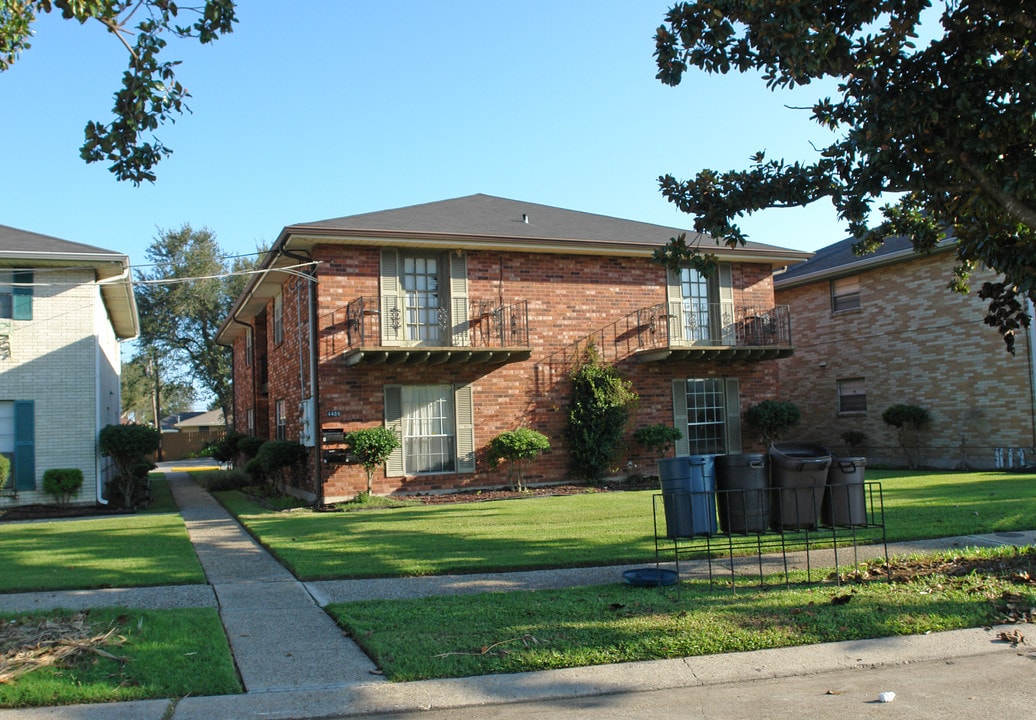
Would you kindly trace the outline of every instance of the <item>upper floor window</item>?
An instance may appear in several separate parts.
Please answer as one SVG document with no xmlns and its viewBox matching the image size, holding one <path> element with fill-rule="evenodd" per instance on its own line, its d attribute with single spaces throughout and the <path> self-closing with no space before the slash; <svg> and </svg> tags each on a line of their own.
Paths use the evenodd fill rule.
<svg viewBox="0 0 1036 720">
<path fill-rule="evenodd" d="M 840 278 L 836 279 L 831 282 L 831 307 L 833 312 L 837 312 L 857 309 L 861 308 L 859 279 L 856 275 L 852 277 Z"/>
<path fill-rule="evenodd" d="M 838 380 L 839 413 L 853 413 L 866 412 L 867 408 L 866 393 L 866 386 L 864 377 Z"/>
<path fill-rule="evenodd" d="M 0 319 L 27 320 L 32 320 L 32 304 L 33 294 L 32 289 L 33 275 L 32 271 L 0 271 Z"/>
<path fill-rule="evenodd" d="M 247 327 L 245 331 L 245 363 L 246 367 L 252 367 L 254 356 L 254 334 L 251 327 Z"/>
<path fill-rule="evenodd" d="M 283 341 L 283 294 L 279 291 L 274 298 L 273 311 L 273 341 L 275 345 L 280 345 Z"/>
<path fill-rule="evenodd" d="M 669 290 L 670 339 L 702 345 L 736 345 L 731 264 L 721 262 L 712 275 L 706 276 L 694 268 L 683 268 L 677 272 L 669 271 L 668 278 Z"/>
<path fill-rule="evenodd" d="M 466 346 L 470 343 L 466 257 L 463 252 L 434 253 L 409 252 L 385 247 L 381 252 L 380 282 L 381 286 L 380 308 L 382 341 L 385 345 L 421 345 L 439 347 Z"/>
</svg>

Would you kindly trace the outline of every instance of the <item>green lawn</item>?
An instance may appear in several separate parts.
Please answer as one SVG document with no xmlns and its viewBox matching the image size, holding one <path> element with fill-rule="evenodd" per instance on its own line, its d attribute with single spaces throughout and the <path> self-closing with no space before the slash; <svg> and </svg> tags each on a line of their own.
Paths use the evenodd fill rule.
<svg viewBox="0 0 1036 720">
<path fill-rule="evenodd" d="M 149 510 L 138 514 L 49 521 L 0 523 L 0 561 L 4 569 L 0 576 L 0 592 L 11 592 L 205 583 L 205 577 L 180 516 L 169 511 L 172 501 L 164 481 L 154 481 L 153 486 L 156 498 Z"/>
<path fill-rule="evenodd" d="M 344 513 L 315 513 L 305 509 L 285 513 L 265 510 L 237 492 L 219 493 L 220 500 L 269 548 L 303 580 L 343 577 L 402 576 L 635 563 L 655 560 L 652 491 L 634 491 L 391 509 Z M 1036 476 L 1024 474 L 869 471 L 865 479 L 882 482 L 888 540 L 895 541 L 1036 528 Z"/>
<path fill-rule="evenodd" d="M 388 509 L 343 513 L 315 513 L 311 511 L 273 512 L 256 506 L 238 492 L 218 493 L 225 505 L 269 548 L 302 579 L 353 577 L 405 576 L 448 573 L 635 562 L 655 556 L 651 526 L 652 492 L 598 493 L 558 497 L 532 497 L 528 499 Z"/>
<path fill-rule="evenodd" d="M 75 658 L 71 663 L 36 669 L 8 683 L 0 683 L 0 708 L 45 706 L 237 693 L 242 692 L 218 613 L 214 608 L 143 611 L 128 609 L 94 609 L 87 614 L 92 634 L 101 634 L 115 626 L 115 636 L 126 639 L 121 645 L 102 645 L 101 650 L 120 659 L 89 652 Z M 58 626 L 70 614 L 56 611 L 44 613 L 0 614 L 0 657 L 4 651 L 5 624 L 14 619 L 19 627 L 38 624 L 45 619 Z"/>
<path fill-rule="evenodd" d="M 1036 587 L 994 563 L 994 567 L 959 576 L 920 571 L 909 581 L 890 583 L 880 579 L 854 585 L 740 586 L 736 591 L 702 581 L 683 582 L 679 596 L 674 589 L 636 588 L 620 584 L 581 588 L 335 604 L 326 609 L 371 656 L 389 679 L 396 681 L 516 672 L 712 654 L 978 627 L 1002 621 L 1011 610 L 1007 599 L 1024 609 L 1036 604 Z M 967 553 L 975 557 L 1010 557 L 1013 549 Z M 1019 563 L 1036 573 L 1036 551 L 1029 549 Z M 770 580 L 782 584 L 783 576 Z"/>
</svg>

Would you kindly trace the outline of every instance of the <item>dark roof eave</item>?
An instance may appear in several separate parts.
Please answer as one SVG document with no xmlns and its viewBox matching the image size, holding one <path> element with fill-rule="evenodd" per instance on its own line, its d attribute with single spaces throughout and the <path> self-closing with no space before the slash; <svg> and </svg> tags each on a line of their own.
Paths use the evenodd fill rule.
<svg viewBox="0 0 1036 720">
<path fill-rule="evenodd" d="M 912 257 L 923 256 L 914 250 L 912 246 L 895 252 L 869 256 L 863 256 L 850 262 L 786 279 L 777 274 L 774 279 L 774 289 L 789 289 L 821 281 L 834 279 L 857 274 L 861 272 L 899 263 Z M 956 247 L 956 238 L 950 238 L 941 242 L 932 250 L 931 254 L 946 252 Z"/>
</svg>

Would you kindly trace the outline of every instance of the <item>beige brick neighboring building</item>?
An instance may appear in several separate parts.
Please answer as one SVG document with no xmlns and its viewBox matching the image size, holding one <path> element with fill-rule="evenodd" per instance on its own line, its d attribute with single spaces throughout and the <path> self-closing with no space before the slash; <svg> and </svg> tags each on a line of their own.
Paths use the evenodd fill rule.
<svg viewBox="0 0 1036 720">
<path fill-rule="evenodd" d="M 1031 331 L 1016 340 L 1016 355 L 1010 355 L 997 332 L 983 323 L 987 303 L 976 296 L 979 286 L 995 278 L 988 271 L 974 273 L 971 295 L 957 295 L 947 288 L 956 257 L 950 242 L 928 256 L 916 255 L 905 238 L 894 238 L 876 253 L 860 257 L 851 254 L 851 239 L 821 249 L 811 260 L 775 277 L 776 303 L 788 305 L 795 320 L 795 354 L 778 362 L 780 399 L 795 401 L 804 415 L 794 437 L 821 442 L 837 453 L 866 455 L 870 464 L 907 465 L 895 431 L 882 421 L 882 412 L 893 404 L 913 404 L 926 408 L 933 419 L 922 436 L 917 463 L 938 468 L 1015 466 L 1035 460 L 1036 431 Z M 863 431 L 867 437 L 866 445 L 851 451 L 841 439 L 844 431 Z"/>
<path fill-rule="evenodd" d="M 120 342 L 135 337 L 139 329 L 127 256 L 101 249 L 0 225 L 0 450 L 12 460 L 12 476 L 0 492 L 0 506 L 53 502 L 42 488 L 42 474 L 50 468 L 79 468 L 84 474 L 84 485 L 73 503 L 101 502 L 111 463 L 98 453 L 97 436 L 102 427 L 120 422 Z"/>
<path fill-rule="evenodd" d="M 420 492 L 499 486 L 506 475 L 485 463 L 485 448 L 495 435 L 524 425 L 547 435 L 553 448 L 533 464 L 525 478 L 537 484 L 569 478 L 569 457 L 563 436 L 569 404 L 569 372 L 589 340 L 631 380 L 641 399 L 629 429 L 655 423 L 676 424 L 686 435 L 678 453 L 706 454 L 761 450 L 761 441 L 739 423 L 744 407 L 774 395 L 777 358 L 793 352 L 788 314 L 773 302 L 773 268 L 805 260 L 810 254 L 754 243 L 735 250 L 715 246 L 721 269 L 709 279 L 688 271 L 670 274 L 652 260 L 652 252 L 682 230 L 483 195 L 475 196 L 286 227 L 220 330 L 219 341 L 234 348 L 234 429 L 265 438 L 304 439 L 309 429 L 300 419 L 309 416 L 313 449 L 307 478 L 299 478 L 296 490 L 310 498 L 320 490 L 327 501 L 349 498 L 366 488 L 366 475 L 360 466 L 339 464 L 323 450 L 339 450 L 342 433 L 375 425 L 387 426 L 402 436 L 403 446 L 374 478 L 375 493 Z M 623 473 L 629 461 L 653 474 L 655 459 L 627 438 L 627 448 L 614 462 Z M 311 301 L 304 263 L 315 262 L 315 296 Z M 311 414 L 304 409 L 316 391 L 318 400 Z"/>
</svg>

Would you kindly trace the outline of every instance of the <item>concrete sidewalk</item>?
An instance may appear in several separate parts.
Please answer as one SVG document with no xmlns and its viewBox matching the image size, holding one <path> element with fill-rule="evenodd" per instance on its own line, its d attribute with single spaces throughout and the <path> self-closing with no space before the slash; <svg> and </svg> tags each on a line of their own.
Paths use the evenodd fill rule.
<svg viewBox="0 0 1036 720">
<path fill-rule="evenodd" d="M 377 674 L 375 666 L 320 608 L 329 602 L 619 583 L 623 567 L 574 569 L 402 579 L 326 581 L 301 584 L 267 552 L 207 493 L 176 466 L 163 468 L 208 580 L 209 585 L 0 595 L 0 611 L 119 606 L 149 608 L 215 606 L 219 610 L 246 693 L 241 695 L 0 711 L 0 719 L 109 720 L 210 720 L 248 718 L 318 718 L 552 700 L 746 683 L 775 678 L 824 674 L 855 672 L 868 668 L 902 666 L 919 673 L 923 663 L 945 663 L 957 658 L 1011 654 L 991 630 L 974 630 L 703 657 L 436 681 L 388 683 Z M 953 538 L 888 546 L 891 556 L 966 546 L 1025 545 L 1036 542 L 1036 531 Z M 703 563 L 680 563 L 684 576 L 702 575 Z M 812 551 L 815 567 L 827 561 L 819 551 Z"/>
</svg>

